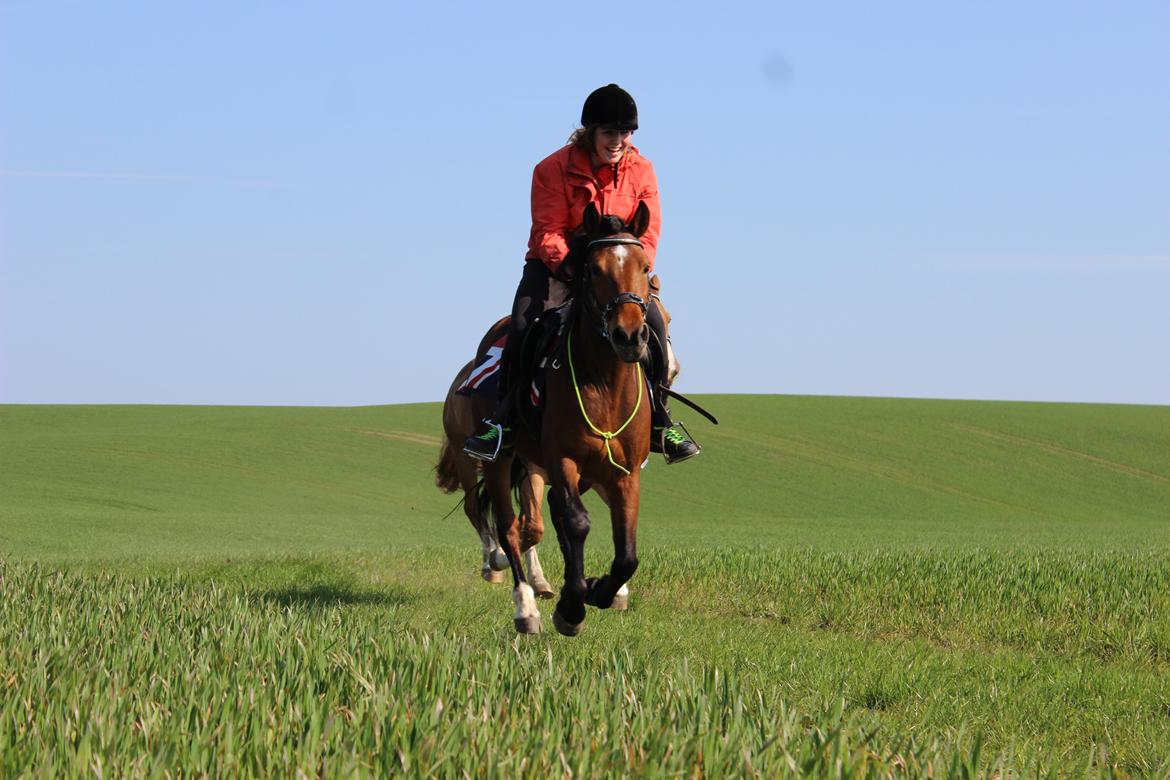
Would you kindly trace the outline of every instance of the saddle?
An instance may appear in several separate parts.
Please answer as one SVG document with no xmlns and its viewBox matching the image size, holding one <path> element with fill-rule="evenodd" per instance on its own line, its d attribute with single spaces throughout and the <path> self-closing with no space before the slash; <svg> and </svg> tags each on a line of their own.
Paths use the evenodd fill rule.
<svg viewBox="0 0 1170 780">
<path fill-rule="evenodd" d="M 525 332 L 524 342 L 516 353 L 510 370 L 512 375 L 509 385 L 515 395 L 516 407 L 534 430 L 538 428 L 546 383 L 546 367 L 558 354 L 569 313 L 569 302 L 546 311 L 534 320 Z M 489 344 L 477 355 L 474 368 L 467 378 L 456 390 L 457 394 L 486 397 L 494 400 L 498 397 L 502 356 L 507 339 L 507 331 L 505 327 L 499 338 Z"/>
</svg>

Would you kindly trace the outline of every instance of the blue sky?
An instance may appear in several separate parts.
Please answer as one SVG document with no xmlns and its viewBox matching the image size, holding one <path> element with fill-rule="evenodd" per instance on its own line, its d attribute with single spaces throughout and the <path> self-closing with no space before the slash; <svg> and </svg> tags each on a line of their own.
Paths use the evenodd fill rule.
<svg viewBox="0 0 1170 780">
<path fill-rule="evenodd" d="M 634 142 L 658 169 L 665 218 L 659 260 L 686 392 L 736 392 L 1170 404 L 1170 4 L 1165 2 L 797 3 L 508 4 L 0 2 L 0 403 L 373 404 L 439 400 L 487 325 L 509 307 L 526 247 L 531 167 L 568 137 L 588 91 L 614 80 L 639 102 L 641 125 Z"/>
</svg>

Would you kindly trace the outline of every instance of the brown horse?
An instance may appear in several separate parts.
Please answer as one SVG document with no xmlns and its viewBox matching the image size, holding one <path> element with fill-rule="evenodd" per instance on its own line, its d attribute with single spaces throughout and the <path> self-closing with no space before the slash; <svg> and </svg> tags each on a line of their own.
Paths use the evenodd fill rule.
<svg viewBox="0 0 1170 780">
<path fill-rule="evenodd" d="M 649 452 L 652 399 L 640 362 L 646 358 L 650 335 L 645 314 L 650 297 L 649 262 L 638 238 L 648 227 L 649 211 L 642 203 L 628 226 L 613 216 L 601 217 L 592 204 L 586 210 L 581 231 L 566 262 L 573 279 L 573 302 L 562 351 L 550 365 L 546 378 L 545 403 L 540 426 L 518 425 L 514 451 L 484 465 L 484 486 L 495 517 L 497 536 L 514 576 L 515 628 L 523 634 L 540 631 L 540 616 L 522 568 L 523 530 L 512 505 L 513 460 L 516 456 L 547 473 L 551 487 L 549 498 L 551 514 L 565 562 L 565 581 L 553 618 L 557 630 L 572 637 L 582 629 L 587 605 L 608 609 L 637 567 L 636 533 L 640 494 L 640 469 Z M 603 489 L 610 511 L 615 554 L 607 575 L 586 579 L 584 569 L 584 546 L 591 522 L 580 495 L 591 488 Z M 491 412 L 488 399 L 477 399 L 474 406 L 477 419 Z"/>
<path fill-rule="evenodd" d="M 476 366 L 473 360 L 461 369 L 450 386 L 443 407 L 443 424 L 445 435 L 438 463 L 435 468 L 437 486 L 448 494 L 460 489 L 464 492 L 463 509 L 481 541 L 482 552 L 481 575 L 487 582 L 495 584 L 503 581 L 502 571 L 508 567 L 508 560 L 498 544 L 495 526 L 490 520 L 485 494 L 478 490 L 481 463 L 462 452 L 463 441 L 474 432 L 477 419 L 474 415 L 472 397 L 456 392 Z M 541 509 L 546 481 L 544 474 L 534 469 L 518 485 L 521 507 L 521 546 L 528 583 L 539 598 L 552 598 L 555 593 L 545 577 L 535 547 L 543 535 L 544 527 Z M 491 334 L 506 328 L 507 318 L 496 323 Z"/>
</svg>

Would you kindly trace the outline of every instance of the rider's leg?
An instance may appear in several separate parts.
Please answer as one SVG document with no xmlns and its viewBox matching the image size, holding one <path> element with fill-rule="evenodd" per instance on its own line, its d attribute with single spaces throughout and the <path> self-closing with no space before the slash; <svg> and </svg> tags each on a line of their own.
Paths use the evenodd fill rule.
<svg viewBox="0 0 1170 780">
<path fill-rule="evenodd" d="M 647 310 L 647 321 L 652 332 L 650 342 L 653 353 L 653 370 L 654 400 L 652 416 L 651 451 L 663 453 L 668 464 L 676 463 L 694 457 L 700 450 L 697 444 L 688 436 L 683 428 L 674 425 L 669 412 L 665 390 L 669 382 L 669 372 L 666 324 L 656 300 L 652 299 Z"/>
<path fill-rule="evenodd" d="M 499 454 L 511 446 L 512 421 L 514 417 L 512 385 L 518 357 L 530 322 L 543 312 L 548 298 L 551 275 L 543 263 L 537 260 L 530 260 L 525 263 L 524 271 L 515 296 L 507 335 L 498 373 L 498 399 L 496 408 L 491 416 L 484 421 L 487 425 L 485 430 L 465 440 L 464 452 L 480 460 L 493 461 Z"/>
</svg>

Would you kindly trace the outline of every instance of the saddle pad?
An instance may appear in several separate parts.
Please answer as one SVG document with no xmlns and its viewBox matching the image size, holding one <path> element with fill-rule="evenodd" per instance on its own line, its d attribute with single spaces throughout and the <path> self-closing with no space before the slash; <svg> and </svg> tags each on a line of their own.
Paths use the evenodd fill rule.
<svg viewBox="0 0 1170 780">
<path fill-rule="evenodd" d="M 497 397 L 500 363 L 507 337 L 505 333 L 488 348 L 466 380 L 456 389 L 456 393 L 464 395 L 481 395 L 493 398 Z"/>
<path fill-rule="evenodd" d="M 457 394 L 472 396 L 481 396 L 497 399 L 502 354 L 507 340 L 506 333 L 492 344 L 481 357 L 469 376 L 456 390 Z M 550 357 L 554 352 L 560 339 L 554 338 L 534 368 L 532 380 L 529 387 L 528 400 L 534 408 L 541 409 L 546 376 L 546 367 Z"/>
</svg>

